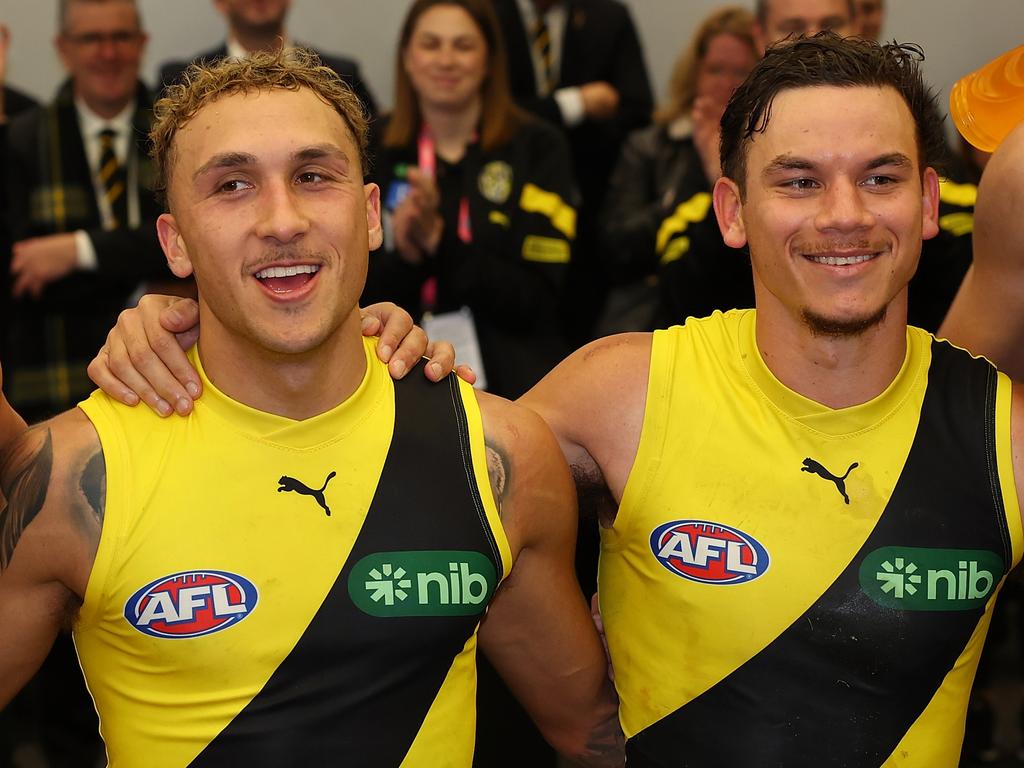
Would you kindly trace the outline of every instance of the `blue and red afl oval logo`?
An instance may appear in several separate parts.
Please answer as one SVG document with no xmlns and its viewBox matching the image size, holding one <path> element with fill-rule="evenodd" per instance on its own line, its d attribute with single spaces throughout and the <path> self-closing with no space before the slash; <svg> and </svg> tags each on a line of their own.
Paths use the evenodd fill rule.
<svg viewBox="0 0 1024 768">
<path fill-rule="evenodd" d="M 735 584 L 753 580 L 764 574 L 769 566 L 769 556 L 765 548 L 753 537 L 735 528 L 707 521 L 693 520 L 667 522 L 654 530 L 649 541 L 654 555 L 665 568 L 686 579 L 707 584 Z"/>
<path fill-rule="evenodd" d="M 240 622 L 250 614 L 257 604 L 258 592 L 253 583 L 240 575 L 219 571 L 186 571 L 167 576 L 154 581 L 137 591 L 126 603 L 124 614 L 129 623 L 144 634 L 162 638 L 193 638 L 220 631 Z"/>
</svg>

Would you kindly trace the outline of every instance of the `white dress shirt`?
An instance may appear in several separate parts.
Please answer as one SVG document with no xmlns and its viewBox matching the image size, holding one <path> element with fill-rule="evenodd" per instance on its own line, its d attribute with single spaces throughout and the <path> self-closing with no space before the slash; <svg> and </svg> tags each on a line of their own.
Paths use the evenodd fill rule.
<svg viewBox="0 0 1024 768">
<path fill-rule="evenodd" d="M 119 163 L 126 167 L 126 188 L 128 216 L 127 227 L 139 227 L 140 216 L 137 186 L 137 170 L 134 153 L 131 152 L 133 127 L 132 120 L 136 107 L 134 98 L 118 115 L 108 119 L 100 117 L 79 99 L 74 99 L 84 148 L 100 213 L 103 229 L 112 229 L 114 225 L 113 213 L 105 195 L 105 190 L 99 179 L 99 163 L 102 152 L 101 131 L 108 129 L 115 131 L 114 151 Z M 94 270 L 98 267 L 94 245 L 85 230 L 77 230 L 75 234 L 77 268 L 84 270 Z"/>
</svg>

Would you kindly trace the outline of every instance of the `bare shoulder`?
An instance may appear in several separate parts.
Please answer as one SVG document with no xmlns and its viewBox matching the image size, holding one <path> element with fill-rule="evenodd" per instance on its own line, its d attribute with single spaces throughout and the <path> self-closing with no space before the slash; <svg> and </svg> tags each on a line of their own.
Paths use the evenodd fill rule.
<svg viewBox="0 0 1024 768">
<path fill-rule="evenodd" d="M 518 401 L 540 414 L 553 430 L 579 484 L 607 483 L 616 500 L 636 454 L 645 406 L 653 337 L 651 333 L 628 333 L 601 338 L 583 347 L 571 355 Z"/>
<path fill-rule="evenodd" d="M 550 429 L 540 416 L 523 406 L 484 392 L 477 392 L 477 398 L 481 409 L 489 475 L 493 494 L 507 535 L 514 552 L 543 534 L 550 519 L 564 514 L 575 525 L 575 495 L 567 464 Z"/>
<path fill-rule="evenodd" d="M 80 410 L 75 409 L 26 430 L 9 445 L 0 464 L 0 485 L 5 503 L 0 513 L 0 574 L 13 572 L 40 581 L 59 581 L 81 598 L 100 536 L 105 498 L 105 467 L 98 437 L 91 423 Z"/>
</svg>

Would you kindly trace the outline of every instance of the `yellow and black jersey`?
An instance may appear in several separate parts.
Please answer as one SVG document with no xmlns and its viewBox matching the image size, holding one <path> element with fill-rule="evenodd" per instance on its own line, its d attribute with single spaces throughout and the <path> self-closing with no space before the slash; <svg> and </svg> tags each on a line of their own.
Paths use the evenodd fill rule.
<svg viewBox="0 0 1024 768">
<path fill-rule="evenodd" d="M 479 409 L 471 389 L 454 377 L 435 387 L 416 374 L 395 385 L 366 342 L 367 375 L 355 393 L 335 409 L 300 422 L 255 410 L 231 400 L 204 378 L 204 394 L 190 417 L 162 420 L 143 408 L 127 409 L 98 392 L 81 406 L 98 430 L 106 466 L 107 494 L 102 537 L 73 638 L 95 703 L 112 768 L 123 766 L 470 766 L 474 739 L 476 628 L 489 600 L 510 566 L 510 552 L 489 490 Z"/>
<path fill-rule="evenodd" d="M 630 766 L 957 766 L 966 704 L 995 598 L 1007 571 L 1022 558 L 1022 532 L 1010 454 L 1010 381 L 989 364 L 913 328 L 907 328 L 907 355 L 898 376 L 879 397 L 855 407 L 833 410 L 787 389 L 769 371 L 755 346 L 755 311 L 720 313 L 654 334 L 642 438 L 613 529 L 603 531 L 600 577 L 601 608 L 615 671 Z"/>
</svg>

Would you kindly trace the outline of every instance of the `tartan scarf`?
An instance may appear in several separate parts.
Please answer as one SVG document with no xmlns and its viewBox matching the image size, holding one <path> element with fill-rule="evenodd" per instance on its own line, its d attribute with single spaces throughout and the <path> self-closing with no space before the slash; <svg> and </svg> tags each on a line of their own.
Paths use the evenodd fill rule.
<svg viewBox="0 0 1024 768">
<path fill-rule="evenodd" d="M 95 227 L 100 218 L 98 204 L 92 184 L 73 96 L 73 82 L 69 79 L 62 84 L 54 101 L 43 108 L 37 144 L 41 184 L 32 190 L 29 205 L 29 230 L 34 234 L 51 234 Z M 139 188 L 152 191 L 155 184 L 155 168 L 148 154 L 149 142 L 147 136 L 153 120 L 152 102 L 144 85 L 140 81 L 136 95 L 137 107 L 132 119 Z"/>
</svg>

